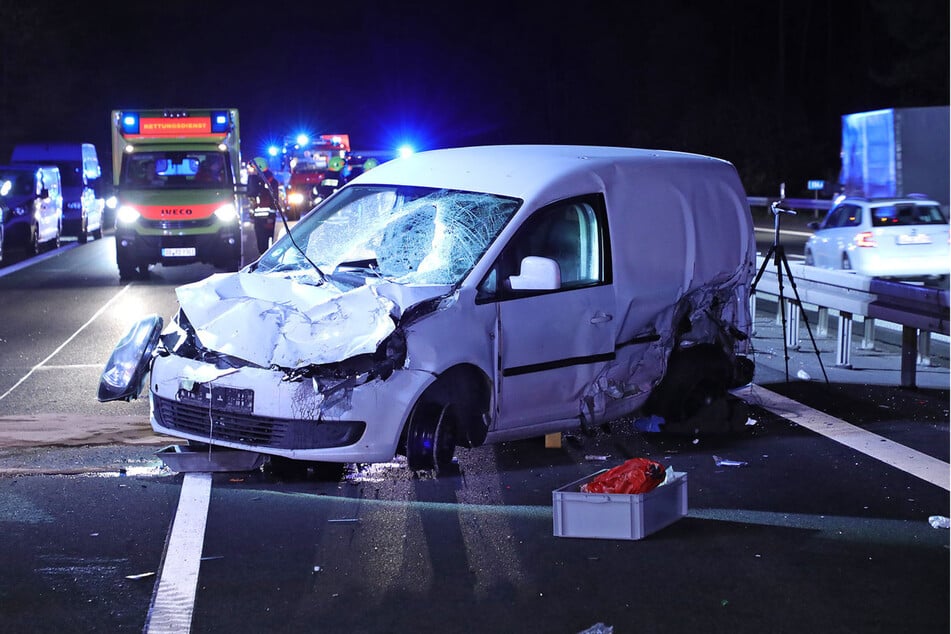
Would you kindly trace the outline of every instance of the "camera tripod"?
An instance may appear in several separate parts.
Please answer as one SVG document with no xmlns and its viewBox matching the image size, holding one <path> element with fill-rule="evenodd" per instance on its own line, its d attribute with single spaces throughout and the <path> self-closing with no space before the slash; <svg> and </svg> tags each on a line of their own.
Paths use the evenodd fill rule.
<svg viewBox="0 0 951 634">
<path fill-rule="evenodd" d="M 817 359 L 827 385 L 829 381 L 807 318 L 804 313 L 798 291 L 786 257 L 784 246 L 780 241 L 780 214 L 796 215 L 796 211 L 779 207 L 779 201 L 775 201 L 770 204 L 770 209 L 774 216 L 774 240 L 767 253 L 751 286 L 751 294 L 755 292 L 756 287 L 765 271 L 766 267 L 772 258 L 775 264 L 778 286 L 778 302 L 782 325 L 785 369 L 786 381 L 789 382 L 789 359 L 786 315 L 783 276 L 785 272 L 795 297 L 795 305 L 801 312 Z"/>
</svg>

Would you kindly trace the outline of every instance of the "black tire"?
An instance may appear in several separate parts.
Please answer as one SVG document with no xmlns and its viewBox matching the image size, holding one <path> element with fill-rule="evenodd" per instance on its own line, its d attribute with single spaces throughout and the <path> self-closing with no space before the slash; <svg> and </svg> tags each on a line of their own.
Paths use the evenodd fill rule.
<svg viewBox="0 0 951 634">
<path fill-rule="evenodd" d="M 78 236 L 78 244 L 87 244 L 89 237 L 88 228 L 88 224 L 82 221 L 80 230 Z"/>
<path fill-rule="evenodd" d="M 843 254 L 842 258 L 842 262 L 841 264 L 842 270 L 850 271 L 852 268 L 850 260 L 847 254 Z"/>
<path fill-rule="evenodd" d="M 39 229 L 38 225 L 34 223 L 30 229 L 31 234 L 30 237 L 30 252 L 34 255 L 38 255 L 42 253 L 43 245 L 39 240 Z"/>
<path fill-rule="evenodd" d="M 729 385 L 733 380 L 733 370 L 722 352 L 712 345 L 700 345 L 688 349 L 675 351 L 671 356 L 664 378 L 653 390 L 645 406 L 648 413 L 660 415 L 669 423 L 678 423 L 690 418 L 700 410 L 726 395 Z"/>
<path fill-rule="evenodd" d="M 133 259 L 127 255 L 123 255 L 123 251 L 117 251 L 117 262 L 120 280 L 125 281 L 135 279 L 140 277 L 139 268 L 138 264 Z"/>
<path fill-rule="evenodd" d="M 437 473 L 452 468 L 455 448 L 458 421 L 453 405 L 430 401 L 421 401 L 416 405 L 409 421 L 406 440 L 407 467 L 412 471 L 433 470 Z"/>
</svg>

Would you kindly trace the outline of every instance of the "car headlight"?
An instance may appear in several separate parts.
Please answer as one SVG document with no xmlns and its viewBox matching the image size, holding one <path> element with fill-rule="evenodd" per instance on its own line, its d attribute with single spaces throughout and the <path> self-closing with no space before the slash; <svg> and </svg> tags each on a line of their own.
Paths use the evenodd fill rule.
<svg viewBox="0 0 951 634">
<path fill-rule="evenodd" d="M 294 206 L 301 205 L 304 201 L 304 197 L 302 193 L 298 192 L 291 192 L 287 198 L 289 204 Z"/>
<path fill-rule="evenodd" d="M 101 402 L 117 400 L 131 400 L 137 398 L 142 388 L 162 331 L 163 319 L 157 315 L 151 315 L 141 319 L 133 325 L 127 333 L 117 344 L 101 375 L 97 398 Z"/>
<path fill-rule="evenodd" d="M 214 215 L 220 220 L 227 223 L 236 221 L 238 218 L 238 214 L 234 205 L 229 203 L 222 206 L 215 210 Z"/>
<path fill-rule="evenodd" d="M 133 207 L 129 205 L 121 205 L 116 212 L 116 219 L 118 224 L 132 224 L 136 222 L 140 216 L 140 213 Z"/>
</svg>

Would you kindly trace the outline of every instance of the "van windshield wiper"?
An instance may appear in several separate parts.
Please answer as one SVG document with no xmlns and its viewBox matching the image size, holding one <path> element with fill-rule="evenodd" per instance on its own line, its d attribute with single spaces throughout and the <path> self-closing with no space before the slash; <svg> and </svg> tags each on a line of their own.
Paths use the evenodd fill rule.
<svg viewBox="0 0 951 634">
<path fill-rule="evenodd" d="M 284 205 L 279 196 L 275 186 L 268 178 L 261 178 L 271 194 L 272 199 L 283 224 L 286 233 L 294 247 L 300 254 L 313 268 L 317 273 L 322 284 L 329 283 L 328 276 L 308 257 L 306 253 L 298 244 L 295 240 L 287 221 Z M 252 270 L 257 268 L 256 264 Z"/>
</svg>

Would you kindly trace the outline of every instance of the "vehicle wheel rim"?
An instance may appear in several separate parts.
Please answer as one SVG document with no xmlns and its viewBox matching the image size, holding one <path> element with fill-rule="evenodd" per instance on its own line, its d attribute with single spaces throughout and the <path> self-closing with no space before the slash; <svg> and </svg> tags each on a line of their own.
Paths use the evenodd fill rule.
<svg viewBox="0 0 951 634">
<path fill-rule="evenodd" d="M 407 455 L 408 465 L 411 470 L 424 470 L 433 469 L 437 471 L 451 464 L 455 446 L 455 418 L 452 411 L 452 406 L 436 403 L 422 403 L 413 417 L 407 437 Z"/>
</svg>

